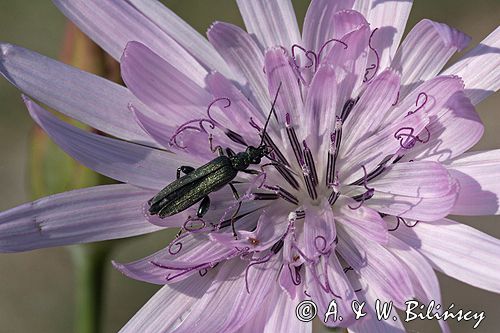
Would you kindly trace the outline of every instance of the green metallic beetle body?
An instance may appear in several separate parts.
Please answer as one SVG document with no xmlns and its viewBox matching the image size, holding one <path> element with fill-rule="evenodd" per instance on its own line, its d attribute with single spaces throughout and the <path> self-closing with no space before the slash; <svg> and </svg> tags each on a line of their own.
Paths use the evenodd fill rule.
<svg viewBox="0 0 500 333">
<path fill-rule="evenodd" d="M 177 214 L 192 206 L 210 194 L 220 189 L 231 182 L 236 176 L 238 172 L 246 170 L 250 164 L 259 164 L 262 158 L 267 152 L 267 148 L 263 146 L 257 148 L 250 146 L 245 151 L 232 156 L 220 156 L 200 167 L 174 181 L 168 185 L 149 201 L 149 213 L 153 215 L 157 215 L 161 218 Z"/>
</svg>

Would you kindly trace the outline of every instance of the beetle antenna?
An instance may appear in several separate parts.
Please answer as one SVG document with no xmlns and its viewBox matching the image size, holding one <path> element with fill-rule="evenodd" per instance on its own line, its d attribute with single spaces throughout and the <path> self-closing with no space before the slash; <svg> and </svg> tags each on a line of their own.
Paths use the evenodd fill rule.
<svg viewBox="0 0 500 333">
<path fill-rule="evenodd" d="M 261 136 L 261 141 L 259 145 L 261 148 L 264 142 L 264 139 L 266 131 L 268 125 L 272 114 L 275 113 L 275 104 L 276 104 L 280 89 L 281 89 L 282 83 L 283 82 L 280 82 L 270 111 L 265 123 Z"/>
</svg>

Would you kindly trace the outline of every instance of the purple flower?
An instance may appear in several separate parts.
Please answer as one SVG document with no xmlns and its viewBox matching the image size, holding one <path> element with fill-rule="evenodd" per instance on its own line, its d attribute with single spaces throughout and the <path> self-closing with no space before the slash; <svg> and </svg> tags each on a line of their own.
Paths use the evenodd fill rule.
<svg viewBox="0 0 500 333">
<path fill-rule="evenodd" d="M 399 45 L 412 1 L 338 0 L 313 0 L 307 13 L 301 37 L 290 1 L 237 0 L 248 32 L 230 24 L 217 22 L 208 30 L 208 41 L 157 1 L 141 1 L 53 0 L 60 10 L 115 58 L 119 59 L 126 88 L 13 45 L 1 44 L 0 72 L 28 96 L 110 135 L 88 133 L 61 121 L 26 96 L 25 102 L 33 119 L 69 154 L 88 167 L 126 184 L 94 187 L 55 195 L 0 213 L 0 251 L 9 252 L 134 236 L 174 226 L 182 231 L 170 245 L 147 258 L 114 267 L 132 278 L 165 286 L 124 326 L 123 332 L 311 332 L 312 325 L 295 319 L 295 306 L 304 299 L 313 299 L 322 315 L 335 298 L 344 320 L 325 324 L 346 327 L 353 332 L 404 332 L 401 321 L 376 321 L 372 307 L 376 299 L 391 301 L 401 309 L 410 298 L 441 303 L 435 269 L 474 286 L 500 293 L 499 240 L 445 217 L 449 215 L 491 215 L 500 213 L 500 150 L 466 153 L 483 135 L 483 126 L 473 107 L 500 87 L 500 32 L 498 28 L 454 65 L 442 71 L 450 57 L 467 46 L 469 37 L 445 25 L 428 20 L 421 20 Z M 174 179 L 179 166 L 200 166 L 215 158 L 208 142 L 242 152 L 248 144 L 258 146 L 274 95 L 277 105 L 263 142 L 273 150 L 257 169 L 261 175 L 238 174 L 235 186 L 240 195 L 237 201 L 228 187 L 211 194 L 211 207 L 203 218 L 195 220 L 197 205 L 163 220 L 148 213 L 148 200 Z M 356 322 L 349 307 L 353 300 L 367 301 L 369 315 Z M 236 239 L 229 225 L 235 220 Z"/>
</svg>

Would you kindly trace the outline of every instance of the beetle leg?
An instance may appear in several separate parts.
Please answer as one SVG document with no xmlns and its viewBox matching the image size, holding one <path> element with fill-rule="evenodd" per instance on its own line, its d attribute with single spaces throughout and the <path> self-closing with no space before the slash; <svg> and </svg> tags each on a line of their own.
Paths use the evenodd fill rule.
<svg viewBox="0 0 500 333">
<path fill-rule="evenodd" d="M 179 179 L 180 177 L 181 172 L 187 175 L 188 174 L 195 170 L 195 168 L 190 166 L 182 166 L 177 169 L 176 178 Z"/>
<path fill-rule="evenodd" d="M 247 170 L 243 170 L 239 171 L 241 172 L 253 175 L 258 175 L 262 173 L 257 170 L 249 169 L 245 169 Z"/>
<path fill-rule="evenodd" d="M 234 223 L 235 223 L 235 219 L 237 216 L 241 207 L 242 203 L 240 202 L 238 202 L 238 207 L 236 211 L 233 214 L 231 218 L 231 225 L 234 237 L 237 239 L 237 236 Z M 232 192 L 235 199 L 238 200 L 239 200 L 240 197 L 236 189 L 232 183 L 227 184 L 230 186 Z"/>
<path fill-rule="evenodd" d="M 209 136 L 209 140 L 210 148 L 213 153 L 218 152 L 219 157 L 224 155 L 223 148 L 219 145 L 215 147 L 213 147 L 213 137 L 211 133 Z"/>
<path fill-rule="evenodd" d="M 207 212 L 210 206 L 210 200 L 209 196 L 205 196 L 202 200 L 197 211 L 197 217 L 201 219 Z"/>
</svg>

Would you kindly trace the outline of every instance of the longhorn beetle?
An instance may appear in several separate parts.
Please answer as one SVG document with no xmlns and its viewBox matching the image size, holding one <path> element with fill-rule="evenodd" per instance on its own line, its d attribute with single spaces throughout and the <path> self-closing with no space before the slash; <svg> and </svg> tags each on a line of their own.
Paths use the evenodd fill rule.
<svg viewBox="0 0 500 333">
<path fill-rule="evenodd" d="M 174 215 L 183 211 L 202 200 L 196 214 L 198 219 L 201 219 L 207 212 L 210 206 L 210 201 L 209 194 L 229 185 L 236 200 L 239 200 L 239 194 L 233 184 L 233 179 L 237 176 L 238 172 L 242 172 L 252 174 L 259 174 L 259 171 L 248 169 L 251 164 L 257 165 L 261 163 L 261 159 L 270 153 L 269 147 L 264 144 L 264 138 L 268 124 L 272 115 L 281 85 L 280 83 L 269 114 L 266 120 L 264 128 L 261 135 L 261 141 L 258 147 L 248 146 L 244 152 L 235 153 L 232 149 L 226 148 L 226 156 L 221 146 L 217 146 L 214 150 L 210 137 L 210 145 L 213 152 L 218 151 L 219 156 L 202 166 L 196 169 L 190 166 L 182 166 L 177 169 L 177 179 L 165 187 L 156 195 L 148 201 L 150 215 L 157 215 L 161 218 Z M 236 236 L 234 224 L 234 219 L 239 211 L 241 204 L 240 202 L 238 207 L 231 220 L 231 224 L 234 236 Z M 185 174 L 181 178 L 181 172 Z"/>
</svg>

